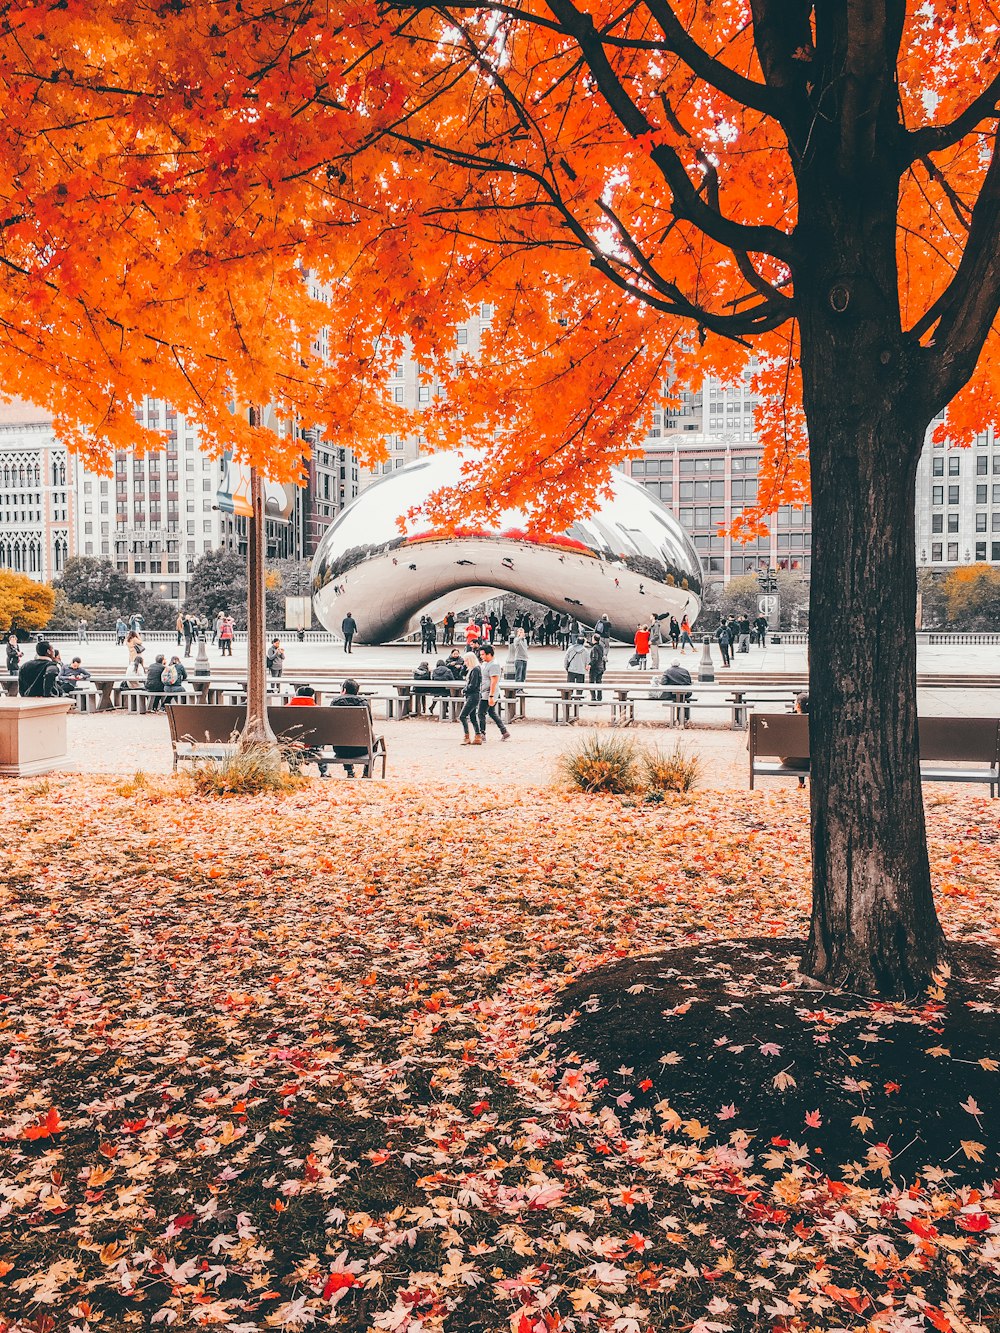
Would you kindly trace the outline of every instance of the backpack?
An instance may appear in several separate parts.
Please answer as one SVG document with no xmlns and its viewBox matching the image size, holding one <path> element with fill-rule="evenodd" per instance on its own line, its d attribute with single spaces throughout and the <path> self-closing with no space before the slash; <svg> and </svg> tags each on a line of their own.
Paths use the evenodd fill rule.
<svg viewBox="0 0 1000 1333">
<path fill-rule="evenodd" d="M 175 685 L 178 681 L 178 672 L 176 664 L 170 664 L 164 668 L 162 675 L 162 681 L 164 685 Z"/>
</svg>

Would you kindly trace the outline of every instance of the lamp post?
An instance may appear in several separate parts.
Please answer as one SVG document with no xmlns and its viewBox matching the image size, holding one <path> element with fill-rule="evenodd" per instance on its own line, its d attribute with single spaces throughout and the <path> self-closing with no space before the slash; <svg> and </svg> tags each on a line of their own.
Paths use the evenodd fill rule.
<svg viewBox="0 0 1000 1333">
<path fill-rule="evenodd" d="M 241 745 L 265 744 L 276 748 L 276 738 L 268 720 L 265 672 L 265 576 L 264 553 L 265 544 L 263 483 L 258 469 L 251 466 L 249 490 L 251 514 L 247 519 L 248 545 L 248 667 L 246 720 L 241 735 Z M 255 410 L 250 409 L 250 425 L 256 424 Z"/>
</svg>

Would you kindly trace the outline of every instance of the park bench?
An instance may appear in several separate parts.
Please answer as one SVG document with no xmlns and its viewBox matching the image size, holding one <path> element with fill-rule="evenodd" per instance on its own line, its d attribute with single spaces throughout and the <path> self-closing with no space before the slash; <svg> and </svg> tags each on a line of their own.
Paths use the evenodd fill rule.
<svg viewBox="0 0 1000 1333">
<path fill-rule="evenodd" d="M 268 719 L 280 745 L 293 751 L 298 750 L 310 751 L 308 762 L 364 767 L 366 776 L 373 776 L 376 759 L 381 761 L 381 776 L 385 778 L 387 757 L 384 737 L 374 735 L 369 709 L 362 707 L 303 707 L 288 705 L 268 707 Z M 232 753 L 245 720 L 246 710 L 240 706 L 188 704 L 181 709 L 172 705 L 165 710 L 168 718 L 175 771 L 180 760 L 221 759 Z M 334 754 L 334 747 L 359 749 L 366 752 L 352 759 Z"/>
<path fill-rule="evenodd" d="M 996 797 L 1000 786 L 1000 718 L 920 717 L 918 722 L 921 777 L 923 781 L 980 782 L 990 785 L 990 797 Z M 809 719 L 807 715 L 754 713 L 751 717 L 749 743 L 751 790 L 756 776 L 783 777 L 801 777 L 808 773 L 809 745 Z M 797 766 L 783 762 L 785 757 L 794 757 L 804 762 Z"/>
</svg>

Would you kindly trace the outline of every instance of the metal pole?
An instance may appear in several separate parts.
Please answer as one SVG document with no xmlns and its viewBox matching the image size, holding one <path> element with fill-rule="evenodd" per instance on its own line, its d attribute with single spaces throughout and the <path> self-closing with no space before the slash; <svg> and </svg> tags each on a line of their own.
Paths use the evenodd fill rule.
<svg viewBox="0 0 1000 1333">
<path fill-rule="evenodd" d="M 715 679 L 714 664 L 711 651 L 711 638 L 706 635 L 703 639 L 703 646 L 702 657 L 698 666 L 697 680 L 701 683 L 714 683 Z"/>
<path fill-rule="evenodd" d="M 240 741 L 244 744 L 276 744 L 276 738 L 268 721 L 265 670 L 265 577 L 264 554 L 266 539 L 264 519 L 263 483 L 257 467 L 250 469 L 250 499 L 252 514 L 247 520 L 248 538 L 248 648 L 247 715 Z"/>
</svg>

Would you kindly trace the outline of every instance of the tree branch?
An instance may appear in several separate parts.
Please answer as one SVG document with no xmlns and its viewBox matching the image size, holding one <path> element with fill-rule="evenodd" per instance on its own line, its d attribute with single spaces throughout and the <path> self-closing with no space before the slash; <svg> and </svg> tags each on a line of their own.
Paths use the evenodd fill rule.
<svg viewBox="0 0 1000 1333">
<path fill-rule="evenodd" d="M 1000 136 L 995 132 L 990 164 L 970 220 L 968 237 L 959 266 L 949 286 L 914 331 L 927 331 L 936 321 L 937 327 L 929 349 L 932 353 L 929 385 L 939 405 L 950 401 L 971 376 L 987 336 L 1000 308 L 1000 166 Z"/>
<path fill-rule="evenodd" d="M 771 117 L 779 119 L 780 99 L 767 85 L 745 77 L 710 55 L 693 39 L 680 22 L 668 0 L 647 0 L 647 8 L 663 31 L 667 48 L 679 57 L 697 77 L 736 102 Z"/>
<path fill-rule="evenodd" d="M 766 225 L 748 225 L 735 222 L 711 207 L 701 196 L 691 180 L 676 150 L 665 144 L 652 146 L 650 157 L 661 172 L 671 192 L 674 216 L 693 224 L 718 243 L 734 251 L 768 253 L 792 266 L 796 253 L 792 237 L 776 228 Z M 627 93 L 608 60 L 601 39 L 590 16 L 576 9 L 571 0 L 549 0 L 549 7 L 560 20 L 565 31 L 576 40 L 595 80 L 610 109 L 628 133 L 636 139 L 652 133 L 655 128 Z"/>
<path fill-rule="evenodd" d="M 903 138 L 902 149 L 904 157 L 902 164 L 904 168 L 918 159 L 953 146 L 970 133 L 974 132 L 984 120 L 995 119 L 1000 112 L 997 105 L 1000 94 L 1000 74 L 998 74 L 958 117 L 946 124 L 939 126 L 927 126 L 907 133 Z"/>
</svg>

